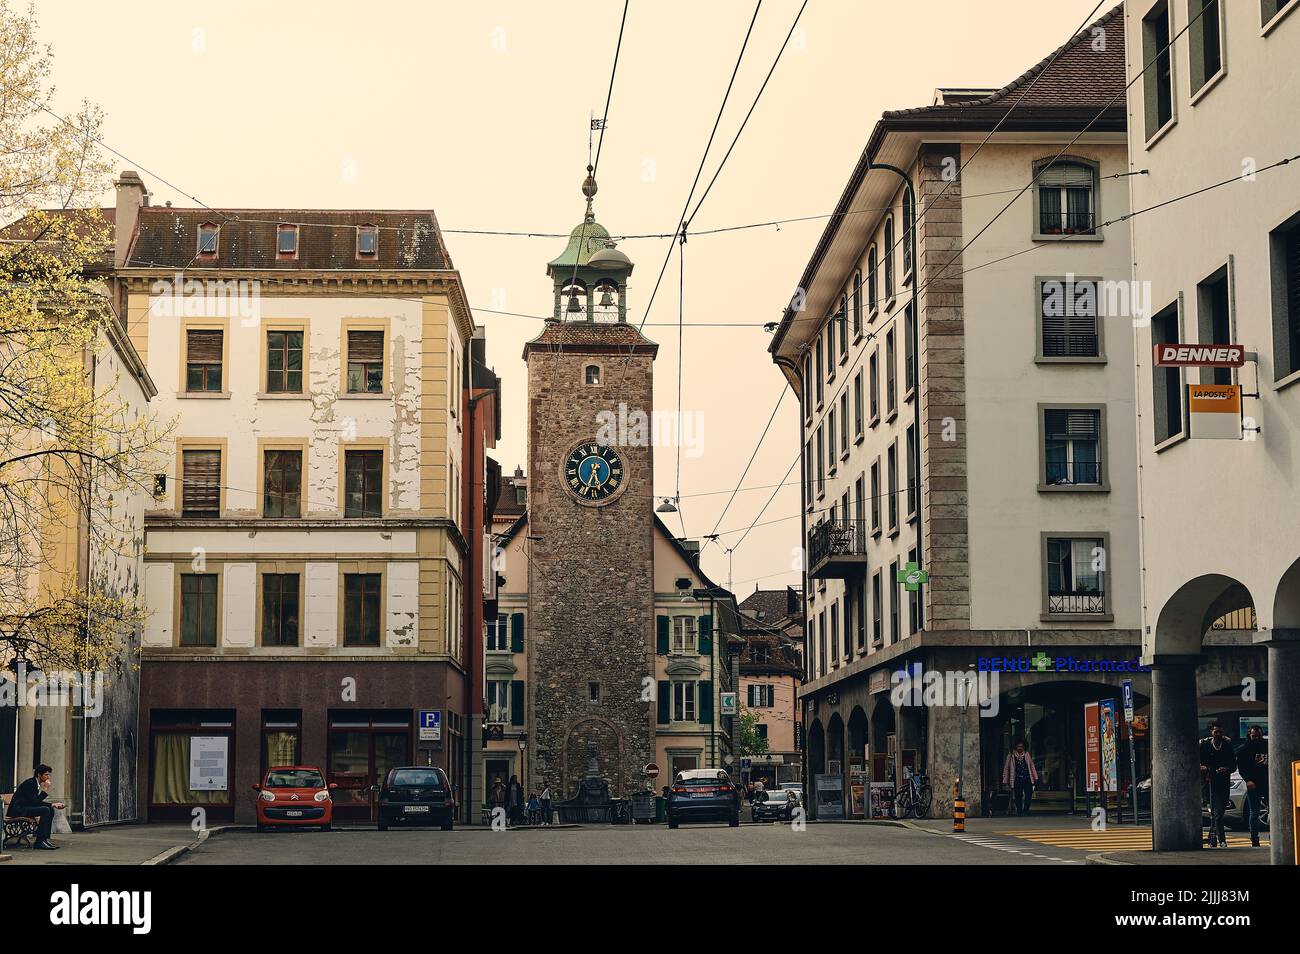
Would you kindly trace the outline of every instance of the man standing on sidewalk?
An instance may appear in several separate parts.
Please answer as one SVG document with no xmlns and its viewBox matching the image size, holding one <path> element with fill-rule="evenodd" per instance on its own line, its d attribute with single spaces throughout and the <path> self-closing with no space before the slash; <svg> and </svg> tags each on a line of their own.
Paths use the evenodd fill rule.
<svg viewBox="0 0 1300 954">
<path fill-rule="evenodd" d="M 1259 848 L 1260 804 L 1267 803 L 1268 775 L 1268 756 L 1267 743 L 1259 726 L 1251 725 L 1247 732 L 1247 739 L 1238 749 L 1236 755 L 1237 768 L 1246 786 L 1246 812 L 1252 845 Z"/>
<path fill-rule="evenodd" d="M 1211 735 L 1200 743 L 1200 766 L 1203 774 L 1208 778 L 1211 821 L 1208 842 L 1210 847 L 1226 846 L 1226 837 L 1224 829 L 1224 817 L 1231 787 L 1231 775 L 1236 765 L 1236 754 L 1221 725 L 1211 722 Z"/>
</svg>

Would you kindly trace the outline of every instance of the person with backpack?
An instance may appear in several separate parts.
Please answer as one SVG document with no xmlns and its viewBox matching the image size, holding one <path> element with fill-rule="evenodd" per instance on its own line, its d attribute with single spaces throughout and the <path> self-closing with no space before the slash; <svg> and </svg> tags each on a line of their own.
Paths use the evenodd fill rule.
<svg viewBox="0 0 1300 954">
<path fill-rule="evenodd" d="M 1247 738 L 1237 750 L 1236 755 L 1237 768 L 1246 786 L 1246 815 L 1252 846 L 1260 847 L 1260 805 L 1267 805 L 1269 764 L 1268 759 L 1268 745 L 1260 726 L 1252 725 L 1247 731 Z"/>
</svg>

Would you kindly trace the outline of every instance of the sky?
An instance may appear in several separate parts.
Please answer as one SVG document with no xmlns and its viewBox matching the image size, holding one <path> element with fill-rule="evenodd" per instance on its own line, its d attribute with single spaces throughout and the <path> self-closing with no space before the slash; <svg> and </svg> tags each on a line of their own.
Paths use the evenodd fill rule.
<svg viewBox="0 0 1300 954">
<path fill-rule="evenodd" d="M 223 207 L 434 209 L 487 341 L 488 362 L 503 379 L 503 434 L 494 455 L 508 474 L 526 461 L 526 374 L 521 347 L 542 328 L 539 319 L 492 313 L 548 314 L 552 291 L 544 267 L 564 246 L 563 239 L 455 234 L 456 229 L 566 233 L 582 220 L 590 118 L 603 114 L 623 5 L 622 0 L 494 0 L 490 2 L 155 0 L 110 4 L 89 0 L 37 0 L 41 34 L 54 50 L 55 107 L 72 111 L 84 98 L 105 110 L 104 141 L 128 159 L 113 158 L 115 168 L 139 170 L 158 204 Z M 678 330 L 678 260 L 674 254 L 648 316 L 645 309 L 671 240 L 626 238 L 619 247 L 636 263 L 628 288 L 629 317 L 660 345 L 655 374 L 656 409 L 676 410 L 680 356 L 682 414 L 691 440 L 678 448 L 655 448 L 655 493 L 681 496 L 680 514 L 667 517 L 671 530 L 696 540 L 716 530 L 720 539 L 703 550 L 704 572 L 739 595 L 799 582 L 798 467 L 797 397 L 786 392 L 739 493 L 727 504 L 786 385 L 769 356 L 763 323 L 779 319 L 826 224 L 820 219 L 687 239 Z M 1080 26 L 1096 0 L 930 0 L 925 5 L 879 0 L 810 0 L 764 94 L 691 227 L 699 230 L 830 213 L 880 113 L 930 103 L 935 87 L 1000 87 L 1049 54 Z M 597 219 L 615 235 L 672 233 L 676 227 L 756 5 L 748 0 L 631 0 L 598 169 Z M 698 197 L 741 124 L 799 9 L 799 0 L 764 0 L 705 166 Z"/>
</svg>

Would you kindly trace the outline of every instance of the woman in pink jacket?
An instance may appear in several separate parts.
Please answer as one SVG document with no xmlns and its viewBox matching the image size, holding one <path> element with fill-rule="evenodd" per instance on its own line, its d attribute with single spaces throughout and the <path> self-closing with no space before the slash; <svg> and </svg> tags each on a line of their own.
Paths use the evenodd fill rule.
<svg viewBox="0 0 1300 954">
<path fill-rule="evenodd" d="M 1017 816 L 1028 815 L 1033 792 L 1038 780 L 1038 774 L 1031 756 L 1026 749 L 1024 740 L 1016 740 L 1013 751 L 1008 756 L 1004 765 L 1002 783 L 1012 789 Z"/>
</svg>

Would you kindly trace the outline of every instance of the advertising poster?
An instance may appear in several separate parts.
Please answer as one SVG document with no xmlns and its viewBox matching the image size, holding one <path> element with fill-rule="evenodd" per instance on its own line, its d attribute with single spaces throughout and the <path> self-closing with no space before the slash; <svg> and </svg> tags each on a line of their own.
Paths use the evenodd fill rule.
<svg viewBox="0 0 1300 954">
<path fill-rule="evenodd" d="M 867 778 L 865 771 L 853 770 L 850 777 L 850 810 L 853 818 L 864 818 L 866 806 Z"/>
<path fill-rule="evenodd" d="M 871 782 L 869 786 L 870 804 L 870 818 L 889 818 L 893 817 L 894 786 L 893 782 Z"/>
<path fill-rule="evenodd" d="M 1102 774 L 1102 787 L 1105 792 L 1118 792 L 1118 743 L 1119 733 L 1116 715 L 1117 711 L 1116 700 L 1109 699 L 1100 701 L 1098 708 L 1100 723 L 1100 766 Z"/>
<path fill-rule="evenodd" d="M 1099 793 L 1101 777 L 1100 729 L 1099 708 L 1098 703 L 1086 703 L 1083 708 L 1085 753 L 1086 791 Z"/>
<path fill-rule="evenodd" d="M 841 775 L 816 775 L 816 795 L 817 817 L 821 819 L 839 819 L 844 817 L 843 786 L 843 779 Z"/>
</svg>

